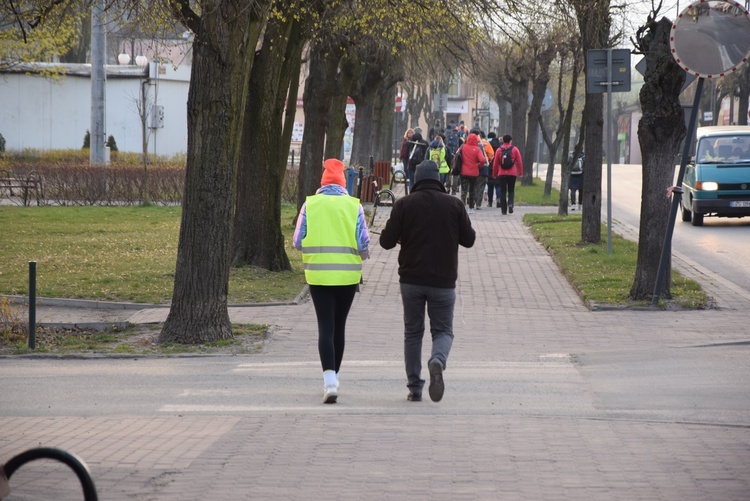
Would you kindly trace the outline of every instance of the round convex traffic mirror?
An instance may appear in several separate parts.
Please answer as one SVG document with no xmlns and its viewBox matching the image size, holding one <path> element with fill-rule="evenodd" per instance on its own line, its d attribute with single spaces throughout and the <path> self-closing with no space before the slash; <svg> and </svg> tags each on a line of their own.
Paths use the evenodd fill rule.
<svg viewBox="0 0 750 501">
<path fill-rule="evenodd" d="M 671 49 L 674 59 L 684 70 L 701 78 L 716 78 L 736 70 L 738 66 L 747 61 L 750 51 L 750 17 L 746 9 L 733 0 L 722 1 L 699 1 L 691 3 L 679 16 L 673 25 L 670 40 Z"/>
</svg>

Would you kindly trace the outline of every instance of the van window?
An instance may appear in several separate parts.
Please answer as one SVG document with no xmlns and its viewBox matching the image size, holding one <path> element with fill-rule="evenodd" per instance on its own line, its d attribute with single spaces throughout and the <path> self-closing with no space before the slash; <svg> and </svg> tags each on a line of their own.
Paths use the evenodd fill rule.
<svg viewBox="0 0 750 501">
<path fill-rule="evenodd" d="M 742 160 L 750 159 L 750 135 L 746 136 L 736 136 L 704 137 L 699 140 L 696 158 L 697 163 L 733 163 Z"/>
</svg>

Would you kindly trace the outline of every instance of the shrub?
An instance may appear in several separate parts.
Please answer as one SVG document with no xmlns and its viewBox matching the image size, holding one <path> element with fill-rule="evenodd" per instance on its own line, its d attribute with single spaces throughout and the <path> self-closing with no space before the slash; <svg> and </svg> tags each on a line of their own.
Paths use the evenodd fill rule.
<svg viewBox="0 0 750 501">
<path fill-rule="evenodd" d="M 105 146 L 109 147 L 111 152 L 115 152 L 119 150 L 118 149 L 115 139 L 113 135 L 109 135 Z"/>
<path fill-rule="evenodd" d="M 10 159 L 6 164 L 14 174 L 24 178 L 32 169 L 41 176 L 43 181 L 44 200 L 47 204 L 60 205 L 135 205 L 147 200 L 156 205 L 175 205 L 181 202 L 184 185 L 185 173 L 184 165 L 164 163 L 153 163 L 146 171 L 137 163 L 129 164 L 113 163 L 108 166 L 90 166 L 87 158 L 76 159 L 71 156 L 63 160 L 40 162 L 24 162 Z"/>
<path fill-rule="evenodd" d="M 281 203 L 285 203 L 296 204 L 297 200 L 298 179 L 299 169 L 287 169 L 282 183 L 281 196 Z"/>
<path fill-rule="evenodd" d="M 84 140 L 82 149 L 90 149 L 90 131 L 88 130 L 87 129 L 84 138 Z"/>
<path fill-rule="evenodd" d="M 0 132 L 0 155 L 1 155 L 5 152 L 6 146 L 6 141 L 2 134 Z"/>
<path fill-rule="evenodd" d="M 0 298 L 0 338 L 4 343 L 9 342 L 21 342 L 27 338 L 28 326 L 23 315 L 20 310 L 15 308 L 6 297 Z"/>
</svg>

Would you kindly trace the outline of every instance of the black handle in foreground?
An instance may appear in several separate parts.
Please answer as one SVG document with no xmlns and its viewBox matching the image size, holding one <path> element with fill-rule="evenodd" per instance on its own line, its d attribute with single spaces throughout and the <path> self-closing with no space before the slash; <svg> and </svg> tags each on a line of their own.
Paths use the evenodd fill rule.
<svg viewBox="0 0 750 501">
<path fill-rule="evenodd" d="M 76 473 L 82 486 L 85 501 L 98 501 L 98 497 L 94 483 L 87 465 L 79 458 L 75 455 L 59 449 L 51 448 L 36 448 L 25 451 L 10 459 L 4 466 L 0 467 L 0 495 L 3 495 L 3 482 L 7 482 L 15 471 L 28 462 L 38 459 L 53 459 L 61 462 L 67 465 Z"/>
</svg>

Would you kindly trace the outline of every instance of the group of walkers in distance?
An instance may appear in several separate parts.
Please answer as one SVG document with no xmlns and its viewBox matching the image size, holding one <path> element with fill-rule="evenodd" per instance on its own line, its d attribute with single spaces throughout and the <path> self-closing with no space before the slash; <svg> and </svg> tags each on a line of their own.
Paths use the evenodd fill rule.
<svg viewBox="0 0 750 501">
<path fill-rule="evenodd" d="M 431 160 L 437 165 L 440 181 L 448 193 L 459 197 L 463 204 L 468 207 L 468 214 L 481 209 L 486 195 L 487 207 L 492 207 L 493 199 L 496 207 L 501 209 L 503 215 L 513 212 L 515 197 L 515 185 L 517 178 L 523 175 L 523 164 L 520 152 L 512 143 L 512 137 L 507 133 L 500 138 L 493 131 L 487 135 L 477 126 L 469 130 L 462 121 L 458 124 L 451 122 L 444 130 L 440 124 L 440 120 L 436 120 L 425 140 L 420 128 L 408 128 L 402 141 L 399 157 L 406 175 L 408 191 L 414 188 L 416 168 L 425 160 Z"/>
</svg>

